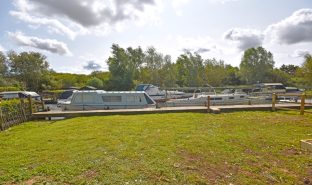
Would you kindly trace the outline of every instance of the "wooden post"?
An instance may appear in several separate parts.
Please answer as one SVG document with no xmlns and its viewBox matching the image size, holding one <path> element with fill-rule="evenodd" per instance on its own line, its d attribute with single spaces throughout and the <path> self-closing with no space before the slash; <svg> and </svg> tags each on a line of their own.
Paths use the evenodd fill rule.
<svg viewBox="0 0 312 185">
<path fill-rule="evenodd" d="M 276 97 L 277 99 L 276 93 L 273 93 L 272 96 L 272 111 L 276 111 L 276 105 L 275 107 L 276 101 Z"/>
<path fill-rule="evenodd" d="M 210 96 L 207 96 L 207 111 L 209 114 L 210 110 L 210 102 L 211 104 L 210 100 Z"/>
<path fill-rule="evenodd" d="M 4 122 L 1 106 L 0 109 L 0 119 L 1 117 L 0 122 L 0 130 L 2 130 L 2 132 L 5 128 L 4 127 Z"/>
<path fill-rule="evenodd" d="M 300 115 L 304 115 L 305 101 L 306 94 L 304 92 L 301 96 L 301 102 L 300 111 Z"/>
<path fill-rule="evenodd" d="M 45 105 L 42 97 L 41 96 L 41 101 L 42 111 L 45 111 Z"/>
<path fill-rule="evenodd" d="M 28 98 L 29 104 L 29 111 L 31 117 L 33 112 L 33 107 L 32 98 L 29 94 Z"/>
</svg>

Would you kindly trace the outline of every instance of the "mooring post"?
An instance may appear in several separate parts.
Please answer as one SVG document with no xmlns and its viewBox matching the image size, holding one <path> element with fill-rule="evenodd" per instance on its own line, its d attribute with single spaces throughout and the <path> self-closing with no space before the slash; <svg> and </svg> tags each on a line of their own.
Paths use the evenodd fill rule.
<svg viewBox="0 0 312 185">
<path fill-rule="evenodd" d="M 33 110 L 32 98 L 29 94 L 28 98 L 29 104 L 29 108 L 30 110 L 29 109 L 30 116 L 32 116 Z"/>
<path fill-rule="evenodd" d="M 207 96 L 207 111 L 209 114 L 210 110 L 210 96 Z"/>
<path fill-rule="evenodd" d="M 0 122 L 0 131 L 5 129 L 4 126 L 4 122 L 1 106 L 0 109 L 0 119 L 1 117 Z"/>
<path fill-rule="evenodd" d="M 276 111 L 276 105 L 275 107 L 276 101 L 277 96 L 276 93 L 273 93 L 272 96 L 272 111 Z"/>
<path fill-rule="evenodd" d="M 305 103 L 305 99 L 306 95 L 304 92 L 301 96 L 301 102 L 300 111 L 300 115 L 304 115 Z"/>
</svg>

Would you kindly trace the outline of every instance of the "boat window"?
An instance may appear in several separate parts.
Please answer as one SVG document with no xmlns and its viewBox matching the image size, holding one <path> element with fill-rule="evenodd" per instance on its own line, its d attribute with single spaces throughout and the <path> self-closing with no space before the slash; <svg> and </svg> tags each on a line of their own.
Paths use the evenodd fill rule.
<svg viewBox="0 0 312 185">
<path fill-rule="evenodd" d="M 234 97 L 229 97 L 229 99 L 234 99 Z"/>
<path fill-rule="evenodd" d="M 215 97 L 213 98 L 211 99 L 213 100 L 222 100 L 222 97 Z"/>
<path fill-rule="evenodd" d="M 106 102 L 121 102 L 122 101 L 122 97 L 120 96 L 102 96 L 103 101 Z"/>
<path fill-rule="evenodd" d="M 154 102 L 148 95 L 144 93 L 144 96 L 148 104 L 154 104 Z"/>
<path fill-rule="evenodd" d="M 245 96 L 240 96 L 240 98 L 245 98 Z"/>
</svg>

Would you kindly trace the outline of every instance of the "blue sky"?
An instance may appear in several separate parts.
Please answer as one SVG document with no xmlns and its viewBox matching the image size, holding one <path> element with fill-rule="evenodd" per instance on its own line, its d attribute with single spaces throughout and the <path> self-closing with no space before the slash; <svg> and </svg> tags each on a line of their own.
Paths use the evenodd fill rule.
<svg viewBox="0 0 312 185">
<path fill-rule="evenodd" d="M 144 50 L 150 46 L 154 46 L 161 53 L 171 55 L 174 61 L 185 49 L 199 53 L 205 58 L 212 58 L 221 59 L 234 66 L 238 66 L 244 50 L 250 47 L 262 46 L 273 53 L 276 65 L 289 64 L 301 65 L 305 53 L 312 53 L 312 0 L 306 0 L 186 0 L 90 0 L 86 1 L 80 0 L 1 0 L 0 5 L 0 50 L 5 51 L 14 50 L 18 52 L 25 51 L 37 51 L 46 55 L 51 67 L 57 72 L 89 73 L 93 70 L 107 70 L 106 60 L 110 54 L 112 44 L 116 43 L 123 47 L 136 47 L 141 46 Z"/>
</svg>

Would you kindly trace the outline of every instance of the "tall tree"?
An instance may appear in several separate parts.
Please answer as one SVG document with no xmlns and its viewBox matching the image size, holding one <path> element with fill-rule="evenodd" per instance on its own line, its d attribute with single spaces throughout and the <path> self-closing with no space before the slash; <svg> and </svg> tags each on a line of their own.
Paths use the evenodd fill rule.
<svg viewBox="0 0 312 185">
<path fill-rule="evenodd" d="M 196 53 L 192 54 L 191 52 L 186 52 L 178 57 L 176 64 L 177 72 L 177 84 L 180 86 L 184 86 L 195 87 L 202 86 L 206 83 L 204 79 L 204 68 L 203 61 L 202 57 L 198 54 Z"/>
<path fill-rule="evenodd" d="M 293 65 L 291 64 L 287 65 L 283 64 L 280 68 L 280 70 L 290 75 L 294 76 L 296 72 L 299 68 L 299 66 Z"/>
<path fill-rule="evenodd" d="M 253 48 L 247 49 L 244 53 L 242 60 L 240 64 L 240 73 L 243 80 L 248 84 L 250 84 L 260 82 L 268 82 L 271 80 L 270 77 L 272 73 L 274 65 L 275 62 L 274 62 L 272 53 L 267 51 L 262 47 L 257 47 L 259 48 Z"/>
<path fill-rule="evenodd" d="M 214 86 L 222 86 L 226 79 L 227 75 L 227 71 L 224 61 L 220 60 L 218 61 L 215 59 L 207 59 L 205 62 L 205 74 L 207 81 L 208 84 Z"/>
<path fill-rule="evenodd" d="M 45 56 L 37 52 L 25 52 L 19 53 L 19 54 L 12 51 L 8 53 L 9 61 L 9 65 L 10 71 L 12 76 L 23 83 L 25 89 L 28 90 L 37 91 L 41 91 L 43 88 L 42 84 L 44 84 L 44 80 L 48 74 L 49 72 L 48 68 L 49 66 Z"/>
<path fill-rule="evenodd" d="M 303 77 L 306 85 L 310 88 L 312 87 L 312 56 L 311 54 L 307 54 L 306 56 L 305 54 L 305 60 L 302 66 L 301 71 Z"/>
<path fill-rule="evenodd" d="M 8 68 L 7 63 L 7 59 L 4 53 L 0 51 L 0 78 L 6 76 Z"/>
<path fill-rule="evenodd" d="M 142 64 L 144 56 L 144 54 L 141 48 L 132 49 L 131 47 L 127 48 L 127 50 L 124 49 L 120 47 L 116 44 L 112 44 L 112 56 L 110 56 L 107 62 L 109 67 L 109 70 L 111 74 L 110 79 L 110 88 L 114 90 L 131 90 L 134 85 L 134 81 L 133 83 L 134 78 L 138 72 L 138 67 Z"/>
</svg>

